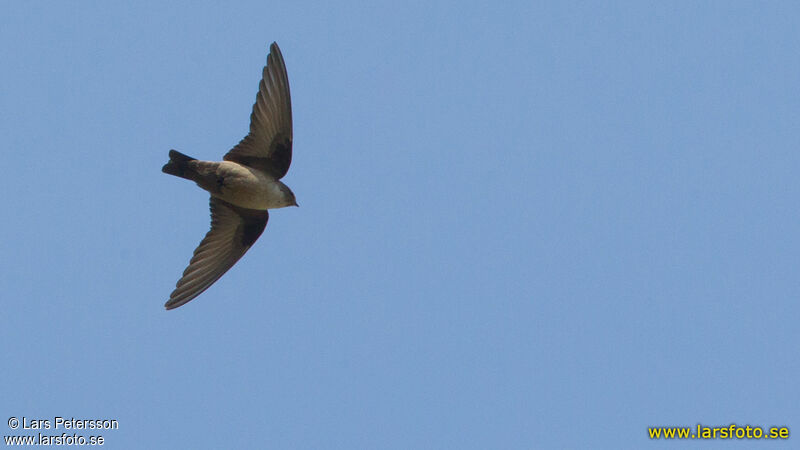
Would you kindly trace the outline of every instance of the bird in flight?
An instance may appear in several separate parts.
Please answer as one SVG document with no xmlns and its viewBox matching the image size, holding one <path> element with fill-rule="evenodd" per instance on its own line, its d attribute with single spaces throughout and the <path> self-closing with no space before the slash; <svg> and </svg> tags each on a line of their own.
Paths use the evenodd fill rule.
<svg viewBox="0 0 800 450">
<path fill-rule="evenodd" d="M 194 252 L 190 262 L 164 306 L 168 310 L 184 305 L 206 290 L 237 262 L 261 235 L 268 221 L 268 209 L 297 206 L 294 193 L 280 180 L 288 171 L 292 156 L 292 120 L 289 84 L 283 57 L 277 43 L 272 42 L 251 116 L 249 134 L 224 156 L 222 162 L 204 161 L 189 157 L 175 150 L 169 150 L 169 162 L 162 167 L 162 172 L 193 181 L 199 186 L 210 193 L 211 228 Z"/>
</svg>

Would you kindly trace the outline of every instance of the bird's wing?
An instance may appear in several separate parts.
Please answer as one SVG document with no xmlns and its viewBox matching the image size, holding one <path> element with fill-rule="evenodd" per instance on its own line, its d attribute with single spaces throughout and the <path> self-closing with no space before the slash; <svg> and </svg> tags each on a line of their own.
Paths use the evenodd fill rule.
<svg viewBox="0 0 800 450">
<path fill-rule="evenodd" d="M 263 232 L 268 220 L 268 212 L 241 208 L 211 196 L 210 204 L 211 216 L 211 228 L 196 250 L 189 264 L 165 305 L 166 309 L 174 309 L 190 301 L 207 289 L 239 260 Z"/>
<path fill-rule="evenodd" d="M 290 93 L 287 73 L 282 55 L 276 43 L 272 43 L 260 83 L 256 101 L 251 115 L 250 132 L 244 139 L 224 156 L 224 160 L 236 162 L 265 172 L 278 179 L 282 178 L 287 172 L 291 163 L 292 153 L 292 119 Z"/>
</svg>

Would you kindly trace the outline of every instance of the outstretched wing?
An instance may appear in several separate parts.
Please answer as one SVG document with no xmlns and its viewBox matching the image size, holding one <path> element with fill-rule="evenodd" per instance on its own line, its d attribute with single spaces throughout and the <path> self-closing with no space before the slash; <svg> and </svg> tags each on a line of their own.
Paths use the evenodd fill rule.
<svg viewBox="0 0 800 450">
<path fill-rule="evenodd" d="M 210 204 L 211 216 L 211 228 L 196 250 L 189 264 L 165 305 L 166 309 L 174 309 L 192 300 L 213 284 L 241 258 L 262 233 L 268 221 L 268 212 L 241 208 L 211 196 Z"/>
<path fill-rule="evenodd" d="M 242 141 L 224 156 L 224 160 L 236 162 L 268 173 L 277 179 L 282 178 L 287 172 L 291 163 L 292 153 L 292 118 L 290 93 L 287 73 L 282 55 L 276 43 L 272 43 L 259 86 L 259 90 L 251 115 L 250 132 Z"/>
</svg>

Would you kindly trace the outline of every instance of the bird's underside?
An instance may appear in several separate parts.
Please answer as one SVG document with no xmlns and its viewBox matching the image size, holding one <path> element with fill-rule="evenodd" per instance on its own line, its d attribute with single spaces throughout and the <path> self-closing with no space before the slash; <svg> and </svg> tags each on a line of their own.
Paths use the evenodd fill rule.
<svg viewBox="0 0 800 450">
<path fill-rule="evenodd" d="M 269 217 L 267 208 L 297 205 L 294 195 L 289 188 L 279 181 L 286 173 L 291 163 L 292 151 L 292 124 L 289 85 L 284 61 L 277 43 L 272 43 L 251 116 L 250 133 L 224 156 L 222 163 L 199 161 L 174 150 L 170 151 L 170 161 L 161 169 L 165 173 L 191 180 L 210 193 L 211 228 L 195 251 L 190 262 L 165 305 L 166 309 L 174 309 L 190 301 L 206 290 L 236 263 L 262 234 Z"/>
</svg>

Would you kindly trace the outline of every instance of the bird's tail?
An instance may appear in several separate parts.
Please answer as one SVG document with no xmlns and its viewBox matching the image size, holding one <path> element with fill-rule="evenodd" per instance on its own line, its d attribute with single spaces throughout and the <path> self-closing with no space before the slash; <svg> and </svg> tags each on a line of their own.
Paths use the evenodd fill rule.
<svg viewBox="0 0 800 450">
<path fill-rule="evenodd" d="M 193 180 L 193 176 L 196 172 L 191 168 L 190 168 L 188 163 L 192 161 L 196 161 L 196 159 L 183 154 L 173 149 L 169 151 L 170 160 L 162 168 L 162 172 L 183 178 Z"/>
</svg>

